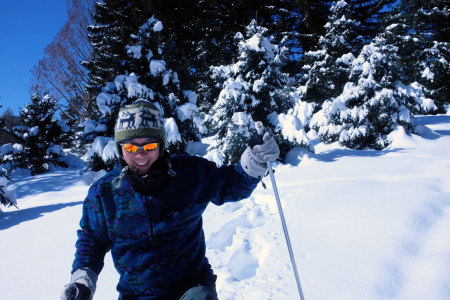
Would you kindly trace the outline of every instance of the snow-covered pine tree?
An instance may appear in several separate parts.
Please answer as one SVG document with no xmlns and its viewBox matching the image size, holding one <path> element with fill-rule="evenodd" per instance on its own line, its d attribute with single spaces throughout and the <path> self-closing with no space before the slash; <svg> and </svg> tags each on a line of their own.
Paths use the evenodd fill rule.
<svg viewBox="0 0 450 300">
<path fill-rule="evenodd" d="M 147 19 L 146 14 L 147 1 L 135 0 L 131 1 L 127 0 L 105 0 L 96 2 L 93 18 L 96 23 L 87 27 L 90 33 L 89 38 L 93 51 L 92 58 L 88 61 L 84 61 L 83 64 L 89 71 L 89 81 L 87 85 L 87 90 L 93 95 L 97 95 L 105 84 L 114 80 L 114 78 L 120 74 L 125 74 L 128 58 L 125 46 L 131 41 L 131 34 L 136 32 L 140 25 Z"/>
<path fill-rule="evenodd" d="M 324 27 L 326 31 L 324 35 L 320 37 L 316 48 L 311 51 L 305 53 L 303 60 L 304 60 L 302 84 L 300 88 L 302 92 L 300 95 L 302 101 L 311 102 L 319 104 L 315 107 L 320 108 L 320 104 L 340 94 L 345 84 L 350 73 L 350 68 L 349 63 L 360 50 L 362 47 L 362 38 L 356 35 L 357 31 L 356 29 L 361 23 L 352 19 L 350 7 L 344 0 L 339 0 L 331 8 L 328 20 Z"/>
<path fill-rule="evenodd" d="M 214 135 L 213 141 L 208 150 L 210 153 L 215 152 L 212 156 L 219 157 L 216 162 L 221 163 L 236 163 L 247 145 L 254 128 L 254 121 L 261 121 L 272 130 L 276 129 L 268 120 L 269 114 L 286 112 L 292 103 L 288 93 L 289 83 L 289 77 L 281 72 L 282 60 L 282 52 L 277 45 L 272 44 L 266 34 L 268 30 L 260 26 L 254 20 L 246 27 L 246 39 L 239 31 L 235 37 L 238 44 L 238 57 L 236 63 L 224 66 L 212 67 L 212 79 L 215 80 L 221 91 L 205 123 Z M 282 149 L 282 156 L 286 155 L 286 149 Z M 283 145 L 283 141 L 278 135 L 279 143 Z"/>
<path fill-rule="evenodd" d="M 154 17 L 150 17 L 140 28 L 138 34 L 132 36 L 134 42 L 127 46 L 128 54 L 133 57 L 134 63 L 138 68 L 130 70 L 138 75 L 139 81 L 152 92 L 148 95 L 151 100 L 157 102 L 162 109 L 163 115 L 167 120 L 166 125 L 166 130 L 168 135 L 167 146 L 168 150 L 172 153 L 184 153 L 184 149 L 187 142 L 199 141 L 200 137 L 199 133 L 200 121 L 197 116 L 199 110 L 196 105 L 197 97 L 193 91 L 189 90 L 182 90 L 180 81 L 177 74 L 166 61 L 167 47 L 165 33 L 163 29 L 163 23 Z"/>
<path fill-rule="evenodd" d="M 120 74 L 126 74 L 126 66 L 129 65 L 129 58 L 125 46 L 130 42 L 132 33 L 136 32 L 139 27 L 145 19 L 144 7 L 146 1 L 134 0 L 130 1 L 126 0 L 105 0 L 95 2 L 95 11 L 92 17 L 95 23 L 88 26 L 89 35 L 88 38 L 92 48 L 92 55 L 90 59 L 80 62 L 89 72 L 86 87 L 87 92 L 92 100 L 92 102 L 85 105 L 89 107 L 90 114 L 86 120 L 78 127 L 76 134 L 76 150 L 80 155 L 84 154 L 93 142 L 96 136 L 106 131 L 104 121 L 98 121 L 103 118 L 102 113 L 98 109 L 96 98 L 103 88 L 109 82 L 113 82 L 116 77 Z"/>
<path fill-rule="evenodd" d="M 425 98 L 419 87 L 414 83 L 404 82 L 405 78 L 397 46 L 390 43 L 388 37 L 392 35 L 391 31 L 395 26 L 387 27 L 385 32 L 377 36 L 372 43 L 365 45 L 357 58 L 351 61 L 351 73 L 349 79 L 340 95 L 324 102 L 321 110 L 312 117 L 310 126 L 318 132 L 319 138 L 328 143 L 339 141 L 342 145 L 355 149 L 363 149 L 367 147 L 375 149 L 383 149 L 390 143 L 387 135 L 401 125 L 408 133 L 411 129 L 412 109 L 419 107 L 426 111 L 434 108 L 433 101 Z"/>
<path fill-rule="evenodd" d="M 450 43 L 448 39 L 448 32 L 450 17 L 450 10 L 447 4 L 441 1 L 432 0 L 430 1 L 402 1 L 399 6 L 385 21 L 388 25 L 395 26 L 392 30 L 393 33 L 392 40 L 399 48 L 398 52 L 403 64 L 406 78 L 407 76 L 410 82 L 416 82 L 423 86 L 423 92 L 429 98 L 433 99 L 437 109 L 433 112 L 438 113 L 445 113 L 450 105 L 450 100 L 448 96 L 450 93 L 450 74 L 449 55 Z M 426 113 L 422 110 L 414 110 L 413 113 Z"/>
<path fill-rule="evenodd" d="M 194 92 L 181 90 L 177 74 L 167 64 L 164 58 L 164 45 L 160 40 L 163 23 L 151 16 L 132 36 L 130 44 L 125 46 L 130 61 L 125 67 L 126 73 L 115 77 L 114 82 L 108 82 L 97 97 L 97 105 L 101 115 L 97 120 L 90 120 L 84 124 L 84 136 L 90 136 L 100 140 L 109 137 L 112 141 L 114 134 L 114 126 L 118 111 L 121 106 L 132 103 L 135 99 L 146 99 L 156 104 L 161 110 L 166 121 L 167 142 L 166 147 L 172 153 L 184 153 L 186 142 L 199 141 L 200 137 L 197 126 L 200 122 L 196 114 L 200 111 L 196 105 L 196 96 Z M 104 160 L 111 159 L 111 151 L 106 148 L 107 156 L 104 149 L 96 149 L 97 155 L 91 151 L 89 156 L 96 160 L 95 164 L 99 166 L 99 158 Z M 94 144 L 101 144 L 100 142 L 96 143 L 94 139 Z"/>
<path fill-rule="evenodd" d="M 355 34 L 362 36 L 365 41 L 370 41 L 379 33 L 383 31 L 385 27 L 380 26 L 380 22 L 383 17 L 391 14 L 392 8 L 400 2 L 415 2 L 413 1 L 382 0 L 345 0 L 349 6 L 351 10 L 351 14 L 353 19 L 359 22 L 360 24 L 355 30 Z"/>
<path fill-rule="evenodd" d="M 71 138 L 70 128 L 64 123 L 56 118 L 55 114 L 57 110 L 57 102 L 48 95 L 41 96 L 38 92 L 31 96 L 31 103 L 27 105 L 21 112 L 22 125 L 13 128 L 14 132 L 21 141 L 23 151 L 16 153 L 14 159 L 17 168 L 25 168 L 30 169 L 32 175 L 46 172 L 50 170 L 51 166 L 58 166 L 67 167 L 67 164 L 61 159 L 64 155 L 61 145 Z"/>
<path fill-rule="evenodd" d="M 420 76 L 417 81 L 424 86 L 424 94 L 433 100 L 437 108 L 434 112 L 445 114 L 450 112 L 450 64 L 450 55 L 449 57 L 450 42 L 439 42 L 435 41 L 433 45 L 429 45 L 422 53 L 424 58 L 418 65 Z"/>
</svg>

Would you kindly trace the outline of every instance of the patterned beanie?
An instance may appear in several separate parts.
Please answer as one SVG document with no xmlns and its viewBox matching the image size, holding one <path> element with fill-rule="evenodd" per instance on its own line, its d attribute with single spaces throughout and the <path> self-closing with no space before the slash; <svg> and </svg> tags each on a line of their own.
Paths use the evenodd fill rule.
<svg viewBox="0 0 450 300">
<path fill-rule="evenodd" d="M 146 137 L 158 139 L 161 144 L 161 151 L 165 148 L 166 136 L 162 115 L 159 109 L 149 101 L 142 99 L 138 99 L 131 104 L 121 107 L 119 111 L 115 127 L 115 143 L 119 155 L 121 155 L 121 151 L 119 143 L 123 141 L 135 138 L 141 138 Z"/>
</svg>

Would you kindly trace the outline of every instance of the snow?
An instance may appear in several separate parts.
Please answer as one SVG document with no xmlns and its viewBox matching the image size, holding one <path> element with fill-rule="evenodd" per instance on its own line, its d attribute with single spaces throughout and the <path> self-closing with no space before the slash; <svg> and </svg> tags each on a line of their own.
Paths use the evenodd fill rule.
<svg viewBox="0 0 450 300">
<path fill-rule="evenodd" d="M 224 162 L 224 156 L 223 152 L 219 149 L 212 149 L 214 150 L 209 150 L 205 156 L 204 157 L 209 160 L 215 163 L 216 163 L 217 166 L 222 166 Z"/>
<path fill-rule="evenodd" d="M 138 82 L 138 77 L 133 73 L 129 75 L 131 76 L 126 76 L 123 84 L 126 88 L 128 92 L 127 96 L 129 97 L 127 98 L 137 98 L 141 97 L 144 98 L 148 97 L 153 100 L 154 95 L 153 91 L 146 86 Z"/>
<path fill-rule="evenodd" d="M 141 58 L 141 51 L 142 47 L 139 45 L 133 45 L 131 46 L 126 46 L 127 52 L 127 54 L 131 56 L 132 58 L 139 59 Z"/>
<path fill-rule="evenodd" d="M 348 54 L 344 54 L 340 59 L 339 57 L 336 61 L 336 64 L 342 63 L 346 65 L 351 65 L 352 62 L 355 58 L 353 54 L 351 53 L 346 53 Z"/>
<path fill-rule="evenodd" d="M 109 94 L 110 89 L 114 87 L 114 85 L 109 85 L 108 87 L 104 89 L 105 91 L 106 92 L 102 92 L 97 96 L 96 101 L 98 107 L 101 113 L 104 115 L 111 113 L 111 107 L 116 103 L 120 103 L 120 97 L 114 94 Z M 120 80 L 124 79 L 124 77 L 120 77 L 119 81 Z M 118 82 L 116 78 L 116 80 L 116 85 Z"/>
<path fill-rule="evenodd" d="M 422 74 L 422 78 L 425 78 L 432 81 L 434 78 L 434 73 L 428 68 L 430 67 L 426 67 Z"/>
<path fill-rule="evenodd" d="M 341 8 L 345 7 L 347 4 L 345 0 L 341 0 L 336 3 L 336 7 Z"/>
<path fill-rule="evenodd" d="M 94 140 L 91 147 L 88 150 L 83 158 L 86 161 L 88 161 L 90 157 L 96 153 L 105 161 L 106 161 L 115 157 L 116 156 L 116 149 L 114 141 L 114 138 L 111 137 L 97 136 Z"/>
<path fill-rule="evenodd" d="M 2 155 L 2 156 L 9 153 L 13 154 L 21 152 L 23 150 L 23 146 L 19 144 L 15 143 L 15 144 L 8 143 L 6 144 L 0 145 L 0 155 Z"/>
<path fill-rule="evenodd" d="M 191 103 L 186 103 L 176 108 L 178 117 L 182 122 L 189 119 L 192 119 L 197 112 L 198 114 L 199 110 L 198 108 L 195 104 Z"/>
<path fill-rule="evenodd" d="M 252 37 L 245 41 L 240 41 L 240 47 L 241 47 L 257 52 L 265 52 L 265 58 L 270 61 L 274 59 L 276 55 L 279 51 L 277 46 L 272 44 L 267 38 L 263 37 L 262 37 L 260 33 L 255 33 Z"/>
<path fill-rule="evenodd" d="M 39 132 L 39 127 L 37 126 L 33 126 L 35 127 L 30 128 L 29 133 L 30 136 L 36 136 Z"/>
<path fill-rule="evenodd" d="M 400 127 L 390 135 L 392 142 L 384 151 L 364 150 L 352 150 L 336 145 L 316 145 L 314 154 L 301 148 L 294 148 L 288 155 L 289 164 L 275 166 L 275 176 L 304 293 L 306 299 L 399 299 L 426 299 L 439 300 L 450 299 L 450 151 L 450 115 L 439 115 L 413 118 L 414 131 L 422 135 L 409 135 Z M 70 279 L 70 271 L 75 249 L 76 233 L 81 215 L 82 203 L 90 184 L 99 173 L 83 173 L 77 168 L 68 169 L 56 168 L 51 172 L 35 176 L 13 174 L 14 183 L 7 185 L 15 190 L 19 209 L 2 207 L 3 213 L 0 217 L 0 264 L 3 270 L 0 274 L 1 299 L 57 299 L 63 287 Z M 220 206 L 210 205 L 203 216 L 208 258 L 218 278 L 217 289 L 220 300 L 243 299 L 299 299 L 298 293 L 270 181 L 266 177 L 267 190 L 259 185 L 249 199 Z M 115 288 L 118 278 L 109 253 L 99 278 L 95 300 L 117 299 Z M 190 149 L 204 155 L 206 147 L 196 144 Z"/>
<path fill-rule="evenodd" d="M 185 90 L 184 89 L 183 94 L 188 100 L 189 103 L 196 104 L 197 102 L 198 96 L 194 91 L 190 90 Z"/>
<path fill-rule="evenodd" d="M 94 120 L 91 120 L 87 119 L 86 121 L 82 123 L 82 126 L 84 126 L 84 129 L 83 134 L 87 134 L 93 132 L 105 132 L 106 130 L 107 129 L 105 124 L 98 124 L 98 122 Z"/>
<path fill-rule="evenodd" d="M 165 125 L 164 125 L 166 133 L 166 141 L 169 143 L 174 143 L 179 142 L 182 140 L 179 132 L 178 127 L 174 118 L 167 118 L 165 121 Z"/>
<path fill-rule="evenodd" d="M 49 154 L 53 154 L 60 155 L 62 154 L 62 150 L 60 146 L 58 145 L 54 145 L 52 146 L 46 150 L 46 153 Z"/>
<path fill-rule="evenodd" d="M 149 66 L 151 75 L 154 76 L 158 76 L 158 75 L 166 70 L 166 64 L 164 60 L 158 60 L 152 59 Z"/>
<path fill-rule="evenodd" d="M 232 117 L 232 123 L 233 123 L 239 126 L 248 126 L 252 121 L 252 119 L 244 112 L 235 112 Z"/>
<path fill-rule="evenodd" d="M 268 116 L 268 120 L 273 124 L 276 129 L 276 132 L 280 132 L 283 137 L 289 141 L 297 143 L 299 145 L 303 144 L 305 145 L 309 145 L 310 141 L 304 129 L 303 125 L 301 121 L 297 116 L 290 114 L 282 114 L 276 115 L 276 113 L 273 113 Z"/>
<path fill-rule="evenodd" d="M 157 21 L 153 26 L 153 28 L 152 28 L 154 32 L 158 32 L 162 30 L 163 29 L 163 25 L 161 21 Z"/>
<path fill-rule="evenodd" d="M 437 108 L 433 100 L 429 98 L 426 98 L 423 92 L 424 87 L 420 84 L 418 82 L 414 82 L 406 86 L 402 84 L 398 83 L 397 84 L 397 89 L 400 94 L 405 95 L 409 97 L 414 97 L 415 101 L 420 107 L 424 112 L 429 112 L 437 109 Z"/>
</svg>

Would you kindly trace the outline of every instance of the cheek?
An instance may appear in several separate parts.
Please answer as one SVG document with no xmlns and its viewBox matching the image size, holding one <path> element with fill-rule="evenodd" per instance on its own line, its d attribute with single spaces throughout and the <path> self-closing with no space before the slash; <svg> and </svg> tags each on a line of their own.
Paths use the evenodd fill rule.
<svg viewBox="0 0 450 300">
<path fill-rule="evenodd" d="M 131 161 L 131 154 L 129 154 L 126 150 L 125 152 L 122 148 L 122 155 L 124 159 L 127 163 L 128 165 Z"/>
<path fill-rule="evenodd" d="M 123 153 L 123 158 L 128 165 L 130 165 L 132 161 L 130 155 L 125 153 Z"/>
<path fill-rule="evenodd" d="M 158 151 L 152 151 L 150 152 L 144 157 L 150 160 L 150 164 L 152 164 L 157 160 L 159 156 Z"/>
</svg>

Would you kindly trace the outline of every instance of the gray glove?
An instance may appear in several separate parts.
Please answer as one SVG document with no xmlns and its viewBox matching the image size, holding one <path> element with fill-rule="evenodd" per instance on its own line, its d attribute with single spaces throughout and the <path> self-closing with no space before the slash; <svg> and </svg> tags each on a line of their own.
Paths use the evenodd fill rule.
<svg viewBox="0 0 450 300">
<path fill-rule="evenodd" d="M 66 285 L 60 297 L 60 300 L 89 300 L 93 297 L 96 287 L 96 282 L 98 277 L 96 273 L 90 269 L 86 268 L 87 269 L 80 269 L 74 272 L 72 276 L 72 282 Z"/>
<path fill-rule="evenodd" d="M 241 164 L 245 172 L 249 175 L 256 178 L 262 178 L 266 174 L 267 168 L 267 162 L 274 161 L 279 157 L 280 151 L 278 146 L 271 131 L 267 130 L 263 127 L 262 122 L 256 122 L 255 124 L 257 131 L 258 135 L 262 136 L 262 143 L 252 147 L 247 147 L 241 157 Z"/>
</svg>

